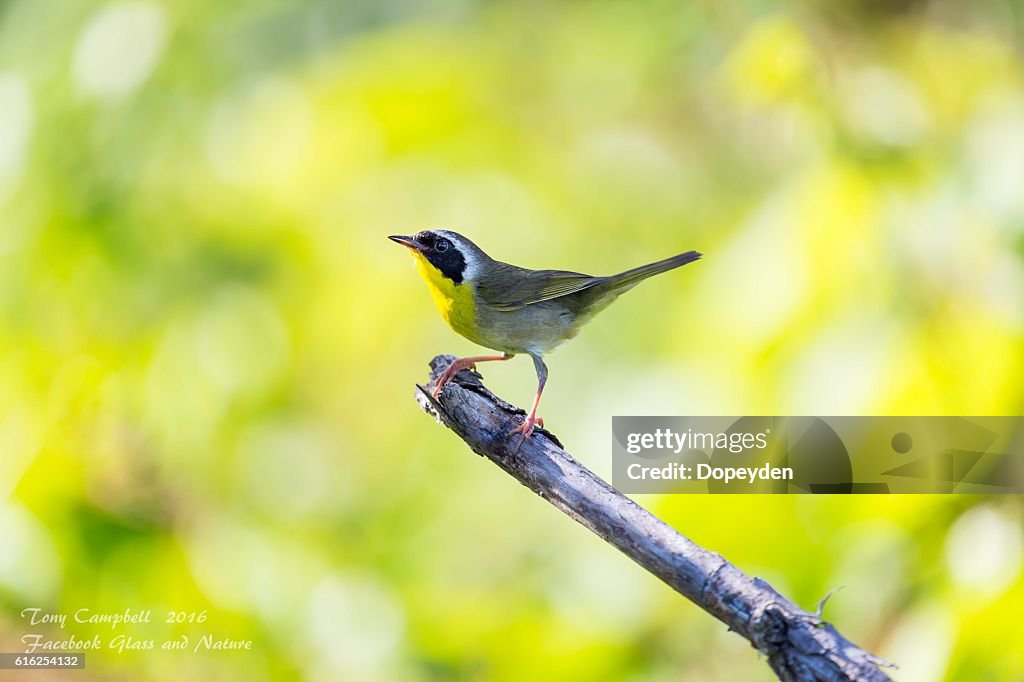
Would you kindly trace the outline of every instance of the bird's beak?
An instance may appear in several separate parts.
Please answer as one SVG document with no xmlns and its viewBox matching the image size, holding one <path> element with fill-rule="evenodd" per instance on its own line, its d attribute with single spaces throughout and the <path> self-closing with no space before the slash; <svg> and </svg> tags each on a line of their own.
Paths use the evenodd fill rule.
<svg viewBox="0 0 1024 682">
<path fill-rule="evenodd" d="M 422 248 L 412 237 L 399 235 L 392 235 L 387 238 L 393 241 L 416 251 L 421 251 Z"/>
</svg>

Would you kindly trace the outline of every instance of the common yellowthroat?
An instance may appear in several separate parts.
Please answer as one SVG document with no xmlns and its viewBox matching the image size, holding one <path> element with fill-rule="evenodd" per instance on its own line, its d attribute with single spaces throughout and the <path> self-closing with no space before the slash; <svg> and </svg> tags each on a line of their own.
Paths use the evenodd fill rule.
<svg viewBox="0 0 1024 682">
<path fill-rule="evenodd" d="M 535 416 L 548 374 L 542 356 L 576 334 L 580 327 L 619 296 L 643 280 L 700 259 L 703 254 L 691 251 L 609 276 L 592 276 L 570 271 L 525 269 L 493 259 L 466 237 L 447 230 L 426 230 L 411 236 L 392 235 L 388 238 L 409 249 L 441 315 L 453 330 L 477 344 L 499 351 L 501 355 L 476 356 L 456 359 L 437 380 L 433 393 L 435 399 L 457 373 L 480 362 L 506 360 L 519 353 L 529 354 L 533 360 L 538 378 L 538 387 L 530 414 L 513 432 L 521 434 L 518 446 L 544 421 Z"/>
</svg>

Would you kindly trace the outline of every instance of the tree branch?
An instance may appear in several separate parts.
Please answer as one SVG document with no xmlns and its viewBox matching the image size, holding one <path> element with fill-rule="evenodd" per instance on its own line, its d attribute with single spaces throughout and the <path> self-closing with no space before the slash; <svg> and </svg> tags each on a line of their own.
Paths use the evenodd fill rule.
<svg viewBox="0 0 1024 682">
<path fill-rule="evenodd" d="M 635 562 L 745 638 L 764 655 L 779 679 L 789 682 L 882 681 L 891 679 L 877 667 L 890 665 L 846 640 L 834 627 L 793 604 L 760 578 L 750 578 L 719 555 L 700 547 L 611 487 L 565 452 L 554 434 L 540 428 L 515 452 L 518 435 L 510 437 L 509 432 L 522 421 L 525 412 L 499 398 L 485 388 L 478 373 L 462 370 L 435 401 L 427 390 L 454 358 L 444 354 L 431 361 L 431 384 L 426 388 L 418 385 L 417 399 L 423 409 L 457 434 L 475 452 L 487 458 L 538 495 L 623 552 Z"/>
</svg>

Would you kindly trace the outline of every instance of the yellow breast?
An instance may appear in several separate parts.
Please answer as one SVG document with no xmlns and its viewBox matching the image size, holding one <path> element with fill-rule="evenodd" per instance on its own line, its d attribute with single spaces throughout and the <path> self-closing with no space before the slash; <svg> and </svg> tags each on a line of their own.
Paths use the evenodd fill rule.
<svg viewBox="0 0 1024 682">
<path fill-rule="evenodd" d="M 477 341 L 475 327 L 475 305 L 471 285 L 466 283 L 456 284 L 445 276 L 422 255 L 414 252 L 414 257 L 421 275 L 426 282 L 438 311 L 452 329 L 473 341 Z"/>
</svg>

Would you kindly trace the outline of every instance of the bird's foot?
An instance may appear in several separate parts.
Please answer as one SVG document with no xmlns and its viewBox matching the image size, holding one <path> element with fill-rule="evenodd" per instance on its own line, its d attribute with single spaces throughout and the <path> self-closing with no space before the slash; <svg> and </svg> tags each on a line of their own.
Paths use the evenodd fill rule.
<svg viewBox="0 0 1024 682">
<path fill-rule="evenodd" d="M 544 420 L 533 415 L 529 415 L 522 424 L 516 427 L 510 432 L 510 436 L 517 434 L 521 434 L 512 452 L 517 453 L 526 439 L 532 435 L 536 426 L 544 427 Z"/>
<path fill-rule="evenodd" d="M 504 361 L 512 358 L 514 354 L 502 353 L 501 355 L 491 356 L 479 356 L 460 358 L 453 361 L 448 366 L 441 374 L 435 382 L 435 386 L 432 392 L 432 396 L 436 399 L 447 384 L 451 382 L 458 373 L 464 369 L 471 369 L 475 370 L 477 362 L 500 361 Z"/>
<path fill-rule="evenodd" d="M 459 360 L 455 360 L 448 366 L 435 382 L 435 386 L 432 392 L 432 397 L 436 399 L 447 384 L 453 380 L 457 373 L 467 368 L 475 370 L 475 364 L 471 362 L 466 363 Z"/>
</svg>

